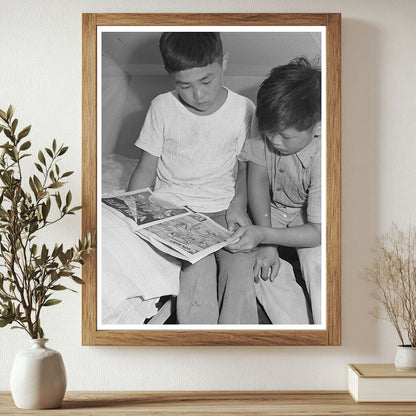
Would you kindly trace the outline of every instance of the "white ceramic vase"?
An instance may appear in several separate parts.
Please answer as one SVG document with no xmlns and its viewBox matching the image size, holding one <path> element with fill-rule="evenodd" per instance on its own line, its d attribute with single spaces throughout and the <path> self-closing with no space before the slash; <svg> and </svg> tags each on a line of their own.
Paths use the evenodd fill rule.
<svg viewBox="0 0 416 416">
<path fill-rule="evenodd" d="M 66 373 L 63 361 L 60 353 L 45 346 L 47 339 L 31 339 L 31 348 L 17 353 L 14 362 L 11 373 L 10 384 L 12 396 L 16 406 L 23 409 L 47 409 L 59 407 L 61 405 L 66 389 Z"/>
<path fill-rule="evenodd" d="M 416 347 L 406 346 L 398 346 L 396 356 L 394 362 L 396 369 L 400 371 L 416 371 Z"/>
</svg>

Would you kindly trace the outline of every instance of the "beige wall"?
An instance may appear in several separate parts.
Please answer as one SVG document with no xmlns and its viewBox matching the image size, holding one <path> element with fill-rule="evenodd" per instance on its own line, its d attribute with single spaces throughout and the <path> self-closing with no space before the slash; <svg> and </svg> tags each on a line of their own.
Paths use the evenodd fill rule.
<svg viewBox="0 0 416 416">
<path fill-rule="evenodd" d="M 1 45 L 0 108 L 13 102 L 22 124 L 33 124 L 31 135 L 35 147 L 49 144 L 54 137 L 71 146 L 62 167 L 77 170 L 70 183 L 75 199 L 80 199 L 81 172 L 81 12 L 342 12 L 342 342 L 342 347 L 165 347 L 81 347 L 81 300 L 79 294 L 64 294 L 64 303 L 46 311 L 44 323 L 51 346 L 62 353 L 68 373 L 68 389 L 138 390 L 271 389 L 346 389 L 346 364 L 350 362 L 392 362 L 397 340 L 390 325 L 373 321 L 369 314 L 373 306 L 369 288 L 359 277 L 360 270 L 367 264 L 376 233 L 385 231 L 392 219 L 401 225 L 416 221 L 415 163 L 416 147 L 415 101 L 416 81 L 414 74 L 416 51 L 414 47 L 416 4 L 413 0 L 269 0 L 212 0 L 208 2 L 201 0 L 64 0 L 0 0 L 0 33 Z M 27 346 L 26 336 L 19 332 L 0 328 L 0 390 L 8 390 L 8 379 L 15 351 Z M 70 219 L 56 231 L 45 237 L 52 241 L 56 238 L 67 244 L 77 240 L 80 230 L 80 216 Z"/>
</svg>

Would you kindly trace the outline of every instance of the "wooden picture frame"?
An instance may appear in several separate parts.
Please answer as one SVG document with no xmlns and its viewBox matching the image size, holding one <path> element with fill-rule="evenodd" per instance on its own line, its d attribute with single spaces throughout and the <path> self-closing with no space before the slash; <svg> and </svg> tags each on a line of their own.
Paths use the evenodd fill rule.
<svg viewBox="0 0 416 416">
<path fill-rule="evenodd" d="M 184 26 L 237 27 L 240 32 L 243 27 L 292 27 L 303 26 L 324 28 L 326 51 L 326 125 L 326 148 L 323 153 L 326 157 L 326 248 L 326 294 L 323 302 L 326 302 L 326 320 L 322 329 L 265 329 L 256 327 L 256 329 L 223 329 L 219 326 L 214 329 L 175 329 L 170 326 L 166 329 L 127 330 L 123 329 L 101 330 L 97 324 L 97 252 L 88 258 L 83 267 L 83 278 L 86 283 L 82 291 L 82 345 L 161 345 L 165 346 L 174 345 L 198 346 L 219 345 L 262 345 L 297 345 L 341 345 L 341 303 L 340 282 L 341 260 L 340 240 L 341 216 L 340 194 L 341 171 L 340 167 L 341 105 L 340 95 L 341 35 L 341 15 L 336 13 L 308 14 L 259 14 L 215 13 L 213 14 L 83 14 L 82 63 L 82 163 L 83 167 L 82 192 L 83 215 L 82 220 L 83 233 L 97 229 L 97 28 L 104 26 L 144 26 L 149 27 Z"/>
</svg>

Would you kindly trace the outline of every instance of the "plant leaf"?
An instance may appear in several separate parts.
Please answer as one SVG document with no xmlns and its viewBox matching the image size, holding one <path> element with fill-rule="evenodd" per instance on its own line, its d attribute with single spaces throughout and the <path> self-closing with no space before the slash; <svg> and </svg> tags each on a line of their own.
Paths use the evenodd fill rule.
<svg viewBox="0 0 416 416">
<path fill-rule="evenodd" d="M 65 185 L 64 184 L 63 182 L 55 182 L 48 186 L 48 188 L 54 189 L 59 188 Z"/>
<path fill-rule="evenodd" d="M 29 141 L 27 141 L 23 143 L 20 148 L 20 151 L 24 151 L 30 148 L 31 146 L 31 142 Z M 19 135 L 20 137 L 21 132 Z"/>
<path fill-rule="evenodd" d="M 62 147 L 59 152 L 58 156 L 61 156 L 67 152 L 68 148 L 69 147 Z"/>
<path fill-rule="evenodd" d="M 14 109 L 12 105 L 10 105 L 7 111 L 7 121 L 9 121 L 10 123 L 12 116 L 13 118 L 14 110 Z"/>
<path fill-rule="evenodd" d="M 12 128 L 12 129 L 13 134 L 16 130 L 18 123 L 18 119 L 14 119 L 11 126 Z"/>
<path fill-rule="evenodd" d="M 49 289 L 59 291 L 65 290 L 69 289 L 65 286 L 61 285 L 55 285 L 53 286 Z"/>
<path fill-rule="evenodd" d="M 61 197 L 59 193 L 57 193 L 54 195 L 55 197 L 58 208 L 61 208 L 62 204 L 62 202 Z"/>
<path fill-rule="evenodd" d="M 76 276 L 73 276 L 71 277 L 74 282 L 81 285 L 83 285 L 86 283 L 83 280 Z"/>
<path fill-rule="evenodd" d="M 38 158 L 41 163 L 46 166 L 46 161 L 43 153 L 40 149 L 38 153 Z"/>
<path fill-rule="evenodd" d="M 46 220 L 49 214 L 50 210 L 50 204 L 44 203 L 46 204 L 42 204 L 41 208 L 42 212 L 42 216 L 43 220 L 47 221 Z"/>
<path fill-rule="evenodd" d="M 56 299 L 49 299 L 42 305 L 46 307 L 49 306 L 51 306 L 56 305 L 62 302 L 62 300 Z"/>
<path fill-rule="evenodd" d="M 39 193 L 42 189 L 42 184 L 38 177 L 35 175 L 33 175 L 33 180 L 36 187 Z"/>
<path fill-rule="evenodd" d="M 41 259 L 43 263 L 45 262 L 48 255 L 48 250 L 45 244 L 42 245 L 41 254 Z"/>
<path fill-rule="evenodd" d="M 31 129 L 31 125 L 28 126 L 21 130 L 22 131 L 18 134 L 18 138 L 19 140 L 27 136 L 29 133 Z M 24 148 L 23 150 L 25 150 Z"/>
<path fill-rule="evenodd" d="M 68 208 L 71 203 L 72 201 L 72 196 L 71 191 L 68 191 L 67 195 L 66 196 L 66 205 Z"/>
<path fill-rule="evenodd" d="M 73 171 L 67 171 L 69 172 L 66 172 L 60 177 L 63 178 L 67 177 L 73 174 L 75 172 Z"/>
<path fill-rule="evenodd" d="M 81 209 L 82 209 L 82 206 L 76 206 L 72 208 L 71 208 L 70 212 L 72 212 L 72 213 Z"/>
<path fill-rule="evenodd" d="M 43 173 L 43 169 L 41 165 L 40 164 L 35 162 L 34 164 L 35 166 L 38 170 L 39 171 L 42 173 Z"/>
<path fill-rule="evenodd" d="M 4 129 L 4 134 L 5 134 L 7 138 L 12 139 L 13 136 L 12 135 L 11 131 L 7 128 Z"/>
<path fill-rule="evenodd" d="M 41 326 L 40 327 L 40 323 L 39 322 L 38 328 L 38 332 L 39 338 L 44 338 L 44 332 Z"/>
<path fill-rule="evenodd" d="M 38 193 L 37 189 L 35 185 L 32 177 L 30 177 L 29 180 L 29 185 L 36 198 Z"/>
<path fill-rule="evenodd" d="M 0 327 L 4 327 L 8 325 L 12 322 L 13 322 L 13 318 L 9 317 L 7 318 L 0 318 Z"/>
</svg>

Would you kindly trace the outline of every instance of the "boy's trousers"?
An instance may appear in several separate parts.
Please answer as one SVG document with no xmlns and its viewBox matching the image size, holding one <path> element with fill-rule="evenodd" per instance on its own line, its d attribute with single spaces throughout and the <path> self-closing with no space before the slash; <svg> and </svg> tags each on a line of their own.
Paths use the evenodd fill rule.
<svg viewBox="0 0 416 416">
<path fill-rule="evenodd" d="M 180 279 L 180 288 L 177 305 L 178 320 L 180 324 L 258 324 L 256 294 L 263 305 L 273 324 L 308 324 L 306 300 L 300 287 L 296 282 L 293 269 L 287 262 L 281 261 L 281 267 L 275 282 L 262 282 L 255 284 L 253 275 L 254 261 L 254 253 L 238 253 L 234 254 L 222 249 L 194 264 L 182 268 Z M 225 211 L 208 215 L 215 221 L 226 228 Z M 271 284 L 272 290 L 266 290 Z"/>
<path fill-rule="evenodd" d="M 179 324 L 258 324 L 256 298 L 252 271 L 253 269 L 253 262 L 251 253 L 238 253 L 234 254 L 222 249 L 208 256 L 193 264 L 188 264 L 182 267 L 180 278 L 180 288 L 177 300 L 177 315 Z M 226 228 L 225 211 L 215 213 L 205 214 Z"/>
<path fill-rule="evenodd" d="M 310 248 L 297 248 L 302 273 L 311 301 L 313 318 L 315 324 L 321 324 L 321 246 Z M 278 306 L 283 295 L 280 287 L 279 278 L 281 271 L 279 269 L 279 275 L 273 283 L 261 281 L 256 287 L 256 293 L 259 300 L 272 322 L 277 324 L 281 319 L 281 312 Z M 278 209 L 272 207 L 271 217 L 273 227 L 282 228 L 303 225 L 305 221 L 300 213 L 294 216 L 291 211 L 284 208 Z M 281 269 L 283 265 L 283 261 L 281 261 Z"/>
</svg>

